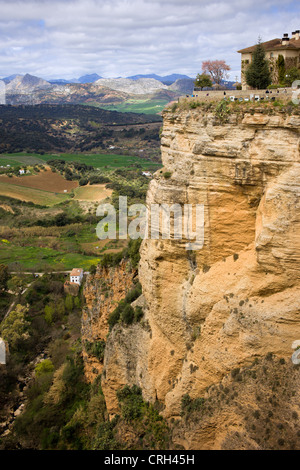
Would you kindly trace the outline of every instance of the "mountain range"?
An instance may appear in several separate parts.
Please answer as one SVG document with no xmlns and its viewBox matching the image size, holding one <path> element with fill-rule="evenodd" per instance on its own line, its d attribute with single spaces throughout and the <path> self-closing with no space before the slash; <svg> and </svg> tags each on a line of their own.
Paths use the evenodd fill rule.
<svg viewBox="0 0 300 470">
<path fill-rule="evenodd" d="M 136 112 L 157 113 L 161 111 L 168 102 L 178 99 L 182 94 L 193 94 L 194 80 L 184 75 L 174 74 L 163 77 L 155 74 L 132 76 L 128 78 L 102 78 L 97 74 L 85 75 L 73 82 L 62 79 L 53 82 L 28 74 L 23 75 L 12 75 L 2 79 L 6 84 L 6 104 L 16 105 L 21 104 L 82 104 L 127 112 L 132 111 Z"/>
<path fill-rule="evenodd" d="M 133 80 L 137 80 L 143 78 L 151 78 L 160 81 L 166 85 L 170 85 L 179 79 L 191 79 L 187 75 L 177 74 L 176 73 L 164 76 L 159 75 L 155 74 L 144 74 L 129 76 L 124 78 Z M 51 79 L 47 80 L 49 83 L 56 84 L 79 83 L 82 84 L 89 83 L 93 83 L 100 79 L 104 78 L 96 73 L 84 75 L 78 78 L 66 79 L 63 78 L 59 79 Z M 12 75 L 1 79 L 6 83 L 8 83 L 16 77 L 17 77 L 17 74 Z M 117 78 L 122 78 L 121 76 Z"/>
<path fill-rule="evenodd" d="M 155 113 L 160 112 L 167 103 L 186 93 L 192 94 L 194 84 L 191 78 L 177 78 L 183 76 L 176 74 L 164 77 L 156 76 L 163 79 L 167 78 L 171 80 L 176 79 L 170 86 L 151 76 L 134 76 L 130 78 L 102 78 L 97 74 L 85 75 L 73 82 L 62 79 L 52 82 L 28 74 L 24 75 L 12 75 L 2 79 L 6 84 L 6 104 L 16 105 L 21 104 L 84 104 L 116 110 Z M 128 110 L 128 106 L 134 107 Z"/>
</svg>

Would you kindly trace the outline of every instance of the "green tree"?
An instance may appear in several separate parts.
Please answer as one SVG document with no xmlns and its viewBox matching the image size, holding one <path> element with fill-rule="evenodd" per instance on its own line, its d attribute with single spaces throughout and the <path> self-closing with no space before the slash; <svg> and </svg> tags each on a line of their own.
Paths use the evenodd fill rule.
<svg viewBox="0 0 300 470">
<path fill-rule="evenodd" d="M 287 86 L 291 86 L 294 81 L 299 80 L 300 80 L 300 70 L 296 67 L 292 67 L 286 71 L 285 84 Z"/>
<path fill-rule="evenodd" d="M 46 305 L 44 310 L 45 314 L 45 320 L 50 326 L 53 322 L 54 308 L 50 305 Z"/>
<path fill-rule="evenodd" d="M 207 74 L 200 74 L 198 73 L 194 82 L 195 87 L 200 87 L 201 89 L 205 87 L 212 87 L 212 82 L 210 78 Z"/>
<path fill-rule="evenodd" d="M 0 264 L 0 291 L 5 291 L 7 288 L 7 284 L 10 276 L 8 271 L 8 267 L 6 265 L 2 264 Z"/>
<path fill-rule="evenodd" d="M 259 38 L 258 43 L 252 55 L 252 60 L 245 73 L 246 83 L 253 88 L 260 89 L 264 89 L 268 87 L 272 82 L 270 69 L 268 61 L 265 56 L 265 50 Z"/>
<path fill-rule="evenodd" d="M 39 377 L 45 374 L 48 374 L 53 372 L 54 370 L 54 366 L 51 360 L 50 359 L 46 359 L 36 365 L 35 369 L 35 373 L 37 377 Z"/>
<path fill-rule="evenodd" d="M 3 321 L 0 327 L 0 331 L 2 338 L 8 342 L 9 346 L 12 350 L 16 348 L 18 343 L 20 339 L 25 339 L 27 330 L 29 325 L 29 321 L 26 321 L 25 316 L 28 310 L 25 306 L 18 304 L 15 309 L 16 310 L 11 311 L 7 318 Z"/>
<path fill-rule="evenodd" d="M 67 311 L 67 312 L 71 312 L 73 309 L 73 297 L 71 295 L 67 295 L 65 301 L 65 307 Z"/>
<path fill-rule="evenodd" d="M 97 266 L 93 264 L 92 266 L 91 264 L 90 270 L 90 274 L 94 275 L 96 272 Z"/>
<path fill-rule="evenodd" d="M 285 65 L 285 61 L 283 55 L 279 54 L 278 58 L 276 62 L 278 73 L 278 83 L 280 84 L 284 84 L 285 80 L 285 72 L 286 74 Z"/>
<path fill-rule="evenodd" d="M 22 277 L 18 276 L 13 276 L 12 278 L 8 280 L 7 285 L 8 289 L 15 293 L 16 294 L 21 294 L 26 285 L 26 283 L 24 279 Z"/>
<path fill-rule="evenodd" d="M 56 302 L 55 307 L 56 316 L 58 319 L 62 319 L 65 314 L 65 303 L 63 298 L 61 298 Z"/>
</svg>

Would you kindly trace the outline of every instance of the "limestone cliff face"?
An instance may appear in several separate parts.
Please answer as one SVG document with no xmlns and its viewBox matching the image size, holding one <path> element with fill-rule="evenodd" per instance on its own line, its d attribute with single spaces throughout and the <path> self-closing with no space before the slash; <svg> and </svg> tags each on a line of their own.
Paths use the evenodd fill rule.
<svg viewBox="0 0 300 470">
<path fill-rule="evenodd" d="M 263 112 L 231 114 L 226 122 L 220 122 L 214 113 L 200 109 L 185 111 L 165 110 L 161 145 L 164 170 L 156 173 L 150 184 L 147 199 L 147 204 L 205 204 L 205 239 L 203 249 L 191 252 L 185 249 L 185 240 L 143 240 L 139 273 L 145 301 L 145 321 L 150 326 L 138 325 L 122 330 L 116 328 L 108 341 L 104 364 L 103 388 L 110 414 L 118 412 L 115 391 L 125 383 L 136 384 L 142 388 L 145 400 L 160 400 L 165 407 L 163 413 L 165 417 L 179 416 L 182 396 L 187 393 L 193 398 L 205 395 L 207 387 L 220 382 L 233 368 L 250 365 L 255 357 L 262 357 L 271 352 L 290 361 L 292 341 L 300 339 L 299 283 L 300 279 L 300 172 L 299 149 L 300 116 L 275 112 L 270 116 Z M 164 178 L 165 172 L 171 172 L 171 178 Z"/>
<path fill-rule="evenodd" d="M 107 321 L 109 315 L 116 307 L 118 302 L 125 297 L 132 284 L 132 280 L 136 273 L 135 270 L 131 269 L 130 264 L 123 261 L 119 266 L 110 268 L 98 267 L 95 275 L 90 275 L 84 287 L 84 293 L 86 305 L 83 311 L 82 322 L 82 341 L 84 346 L 86 341 L 93 343 L 99 341 L 105 341 L 109 330 Z M 83 355 L 85 370 L 85 375 L 88 381 L 92 382 L 103 369 L 103 363 L 87 352 L 84 347 Z"/>
</svg>

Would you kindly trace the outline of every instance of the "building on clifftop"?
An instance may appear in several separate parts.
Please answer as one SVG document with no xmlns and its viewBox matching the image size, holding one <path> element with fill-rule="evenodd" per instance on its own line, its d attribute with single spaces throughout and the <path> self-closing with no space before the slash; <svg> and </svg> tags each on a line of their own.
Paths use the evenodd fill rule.
<svg viewBox="0 0 300 470">
<path fill-rule="evenodd" d="M 266 53 L 266 57 L 270 63 L 270 68 L 272 75 L 273 81 L 276 82 L 277 76 L 277 71 L 276 62 L 279 55 L 282 55 L 285 61 L 286 69 L 293 67 L 300 67 L 300 30 L 293 31 L 290 39 L 289 34 L 285 33 L 282 38 L 278 38 L 262 43 Z M 252 58 L 252 54 L 256 47 L 257 44 L 243 49 L 236 51 L 241 54 L 241 71 L 242 89 L 246 91 L 250 87 L 246 84 L 245 75 L 245 71 L 247 67 L 251 62 Z"/>
</svg>

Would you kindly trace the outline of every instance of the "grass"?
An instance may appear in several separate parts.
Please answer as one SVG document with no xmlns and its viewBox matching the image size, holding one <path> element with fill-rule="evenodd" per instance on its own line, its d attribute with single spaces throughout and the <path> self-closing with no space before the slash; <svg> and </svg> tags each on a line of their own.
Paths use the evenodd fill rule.
<svg viewBox="0 0 300 470">
<path fill-rule="evenodd" d="M 128 168 L 128 166 L 136 166 L 136 164 L 141 165 L 142 169 L 151 169 L 153 170 L 159 168 L 161 165 L 135 156 L 114 154 L 95 154 L 73 153 L 49 154 L 39 155 L 34 153 L 30 155 L 21 152 L 15 154 L 0 156 L 0 158 L 7 158 L 16 163 L 11 166 L 18 166 L 21 164 L 17 162 L 17 158 L 23 157 L 23 164 L 30 165 L 30 159 L 38 157 L 42 165 L 48 160 L 53 159 L 63 159 L 68 162 L 75 161 L 87 164 L 102 170 L 110 170 L 118 168 Z"/>
<path fill-rule="evenodd" d="M 69 198 L 69 194 L 62 194 L 30 188 L 8 183 L 0 182 L 0 195 L 6 196 L 23 201 L 29 201 L 39 205 L 50 206 L 61 203 Z"/>
<path fill-rule="evenodd" d="M 25 154 L 23 155 L 15 154 L 16 156 L 13 155 L 5 156 L 0 155 L 0 165 L 8 165 L 8 164 L 13 167 L 18 166 L 25 165 L 29 165 L 44 164 L 44 161 L 40 158 L 38 157 Z"/>
<path fill-rule="evenodd" d="M 0 249 L 0 262 L 12 267 L 14 263 L 18 263 L 24 270 L 30 269 L 39 270 L 37 269 L 70 270 L 75 266 L 79 266 L 87 270 L 93 264 L 99 263 L 100 259 L 93 256 L 88 256 L 77 253 L 67 253 L 63 251 L 55 250 L 50 248 L 44 247 L 24 246 L 26 247 L 15 245 L 14 243 L 6 244 L 4 251 Z"/>
<path fill-rule="evenodd" d="M 167 100 L 160 100 L 138 99 L 130 99 L 126 101 L 118 104 L 112 105 L 106 105 L 101 104 L 101 107 L 111 111 L 126 112 L 130 112 L 148 114 L 155 114 L 161 112 L 169 101 Z"/>
</svg>

